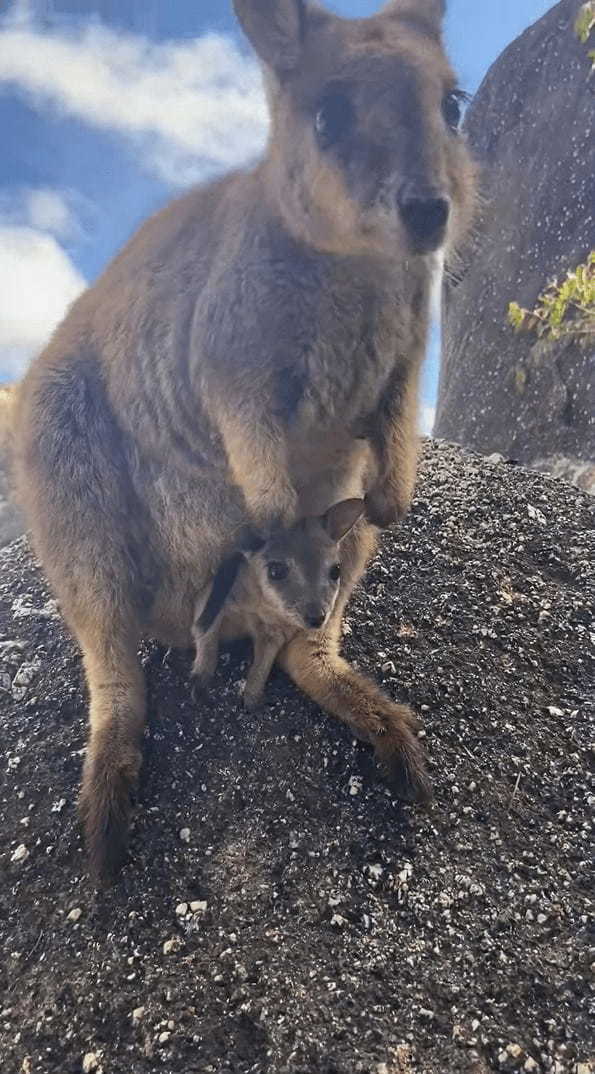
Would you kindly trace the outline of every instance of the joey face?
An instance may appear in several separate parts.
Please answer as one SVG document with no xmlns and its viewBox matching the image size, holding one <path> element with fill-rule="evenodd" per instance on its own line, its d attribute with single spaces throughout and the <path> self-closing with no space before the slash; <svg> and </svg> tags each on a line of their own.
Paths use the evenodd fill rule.
<svg viewBox="0 0 595 1074">
<path fill-rule="evenodd" d="M 263 606 L 300 629 L 320 629 L 328 622 L 339 593 L 342 570 L 341 543 L 362 513 L 364 501 L 353 499 L 336 505 L 320 518 L 302 520 L 289 530 L 272 535 L 263 548 L 252 557 L 250 567 L 257 577 L 263 600 Z"/>
<path fill-rule="evenodd" d="M 428 255 L 453 242 L 465 231 L 472 214 L 474 195 L 474 169 L 459 130 L 464 96 L 448 63 L 441 44 L 442 3 L 438 0 L 393 0 L 380 14 L 368 19 L 345 20 L 296 0 L 269 1 L 236 0 L 236 10 L 264 64 L 273 122 L 267 165 L 278 207 L 292 231 L 316 247 L 330 252 Z M 250 20 L 250 12 L 269 7 L 274 11 L 269 20 Z"/>
</svg>

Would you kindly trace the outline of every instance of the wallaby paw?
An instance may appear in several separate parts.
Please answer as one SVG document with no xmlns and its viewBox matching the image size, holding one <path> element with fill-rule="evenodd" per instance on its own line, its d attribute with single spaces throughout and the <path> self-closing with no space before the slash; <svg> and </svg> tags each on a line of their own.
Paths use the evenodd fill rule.
<svg viewBox="0 0 595 1074">
<path fill-rule="evenodd" d="M 89 871 L 92 879 L 98 887 L 107 886 L 112 882 L 126 857 L 130 817 L 132 812 L 142 757 L 140 751 L 133 748 L 119 750 L 115 748 L 90 759 L 85 765 L 82 785 L 78 802 L 78 811 L 83 825 L 89 860 Z"/>
<path fill-rule="evenodd" d="M 366 520 L 372 524 L 382 529 L 388 528 L 402 519 L 406 513 L 401 503 L 393 497 L 380 490 L 373 490 L 364 498 Z"/>
</svg>

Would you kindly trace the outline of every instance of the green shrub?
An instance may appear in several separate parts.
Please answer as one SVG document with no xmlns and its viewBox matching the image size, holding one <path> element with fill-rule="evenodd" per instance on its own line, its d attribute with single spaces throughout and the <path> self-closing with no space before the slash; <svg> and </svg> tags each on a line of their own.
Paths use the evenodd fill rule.
<svg viewBox="0 0 595 1074">
<path fill-rule="evenodd" d="M 575 32 L 583 44 L 587 44 L 592 33 L 595 28 L 595 0 L 588 0 L 588 2 L 584 3 L 579 12 L 575 25 Z M 595 70 L 595 50 L 590 50 L 588 55 L 591 60 L 591 75 Z"/>
<path fill-rule="evenodd" d="M 595 339 L 595 251 L 591 251 L 586 262 L 568 273 L 562 282 L 554 281 L 541 294 L 534 309 L 530 311 L 521 307 L 515 302 L 510 303 L 508 313 L 509 322 L 517 331 L 533 331 L 537 336 L 555 340 L 565 337 L 571 337 L 581 345 L 586 346 Z"/>
</svg>

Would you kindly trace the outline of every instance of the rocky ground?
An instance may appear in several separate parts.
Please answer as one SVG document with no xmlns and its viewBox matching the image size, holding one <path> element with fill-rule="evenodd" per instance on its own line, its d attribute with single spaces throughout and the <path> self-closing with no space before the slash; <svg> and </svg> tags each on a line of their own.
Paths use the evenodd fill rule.
<svg viewBox="0 0 595 1074">
<path fill-rule="evenodd" d="M 400 804 L 387 793 L 366 750 L 276 675 L 261 713 L 248 717 L 240 704 L 241 656 L 225 656 L 208 702 L 195 702 L 188 681 L 190 656 L 144 648 L 150 691 L 150 719 L 141 799 L 134 826 L 129 863 L 115 889 L 96 896 L 88 884 L 74 804 L 85 739 L 85 703 L 80 662 L 22 538 L 0 552 L 0 1068 L 7 1074 L 149 1074 L 459 1074 L 511 1071 L 589 1074 L 595 1053 L 589 1020 L 589 978 L 595 955 L 589 943 L 592 843 L 588 812 L 593 710 L 589 633 L 592 624 L 593 500 L 559 481 L 437 444 L 427 445 L 416 502 L 406 525 L 389 535 L 350 608 L 344 644 L 349 657 L 422 713 L 437 802 L 428 814 Z"/>
</svg>

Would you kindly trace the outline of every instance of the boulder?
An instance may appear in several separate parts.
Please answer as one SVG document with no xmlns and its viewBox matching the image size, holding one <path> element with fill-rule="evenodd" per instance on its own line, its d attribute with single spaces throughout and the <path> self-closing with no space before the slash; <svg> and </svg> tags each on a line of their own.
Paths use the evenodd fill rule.
<svg viewBox="0 0 595 1074">
<path fill-rule="evenodd" d="M 466 116 L 466 133 L 482 170 L 482 206 L 473 239 L 467 246 L 445 288 L 443 351 L 435 434 L 485 453 L 496 451 L 526 463 L 573 474 L 584 486 L 595 491 L 595 351 L 565 341 L 551 344 L 536 341 L 535 336 L 515 333 L 506 320 L 510 300 L 531 309 L 544 286 L 584 260 L 595 244 L 595 79 L 589 77 L 588 49 L 573 33 L 580 0 L 562 0 L 504 51 L 488 72 Z"/>
<path fill-rule="evenodd" d="M 88 885 L 75 805 L 85 739 L 86 701 L 80 660 L 23 537 L 0 552 L 0 1052 L 3 1070 L 44 1074 L 91 1069 L 111 1074 L 220 1074 L 485 1074 L 493 1070 L 554 1070 L 568 1074 L 589 1061 L 588 971 L 589 837 L 585 806 L 594 709 L 586 646 L 591 614 L 593 500 L 561 481 L 444 445 L 427 443 L 414 508 L 403 526 L 388 533 L 349 609 L 345 629 L 345 654 L 421 714 L 437 803 L 426 813 L 393 800 L 365 748 L 275 673 L 261 713 L 247 714 L 241 708 L 242 653 L 224 654 L 209 698 L 194 698 L 189 677 L 191 654 L 168 654 L 147 642 L 141 649 L 148 679 L 150 720 L 142 785 L 127 864 L 115 887 L 98 896 Z"/>
</svg>

